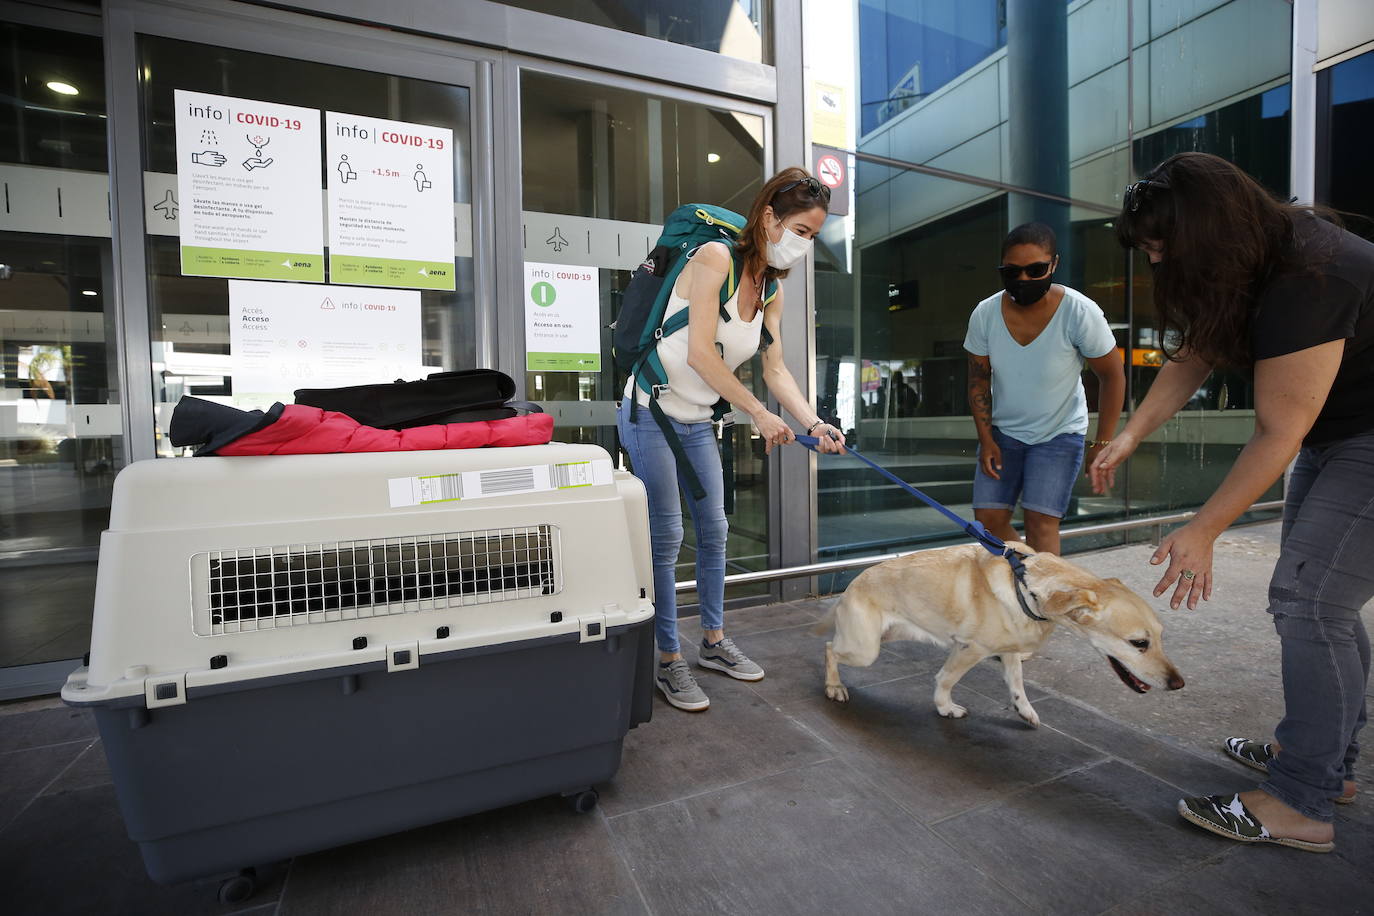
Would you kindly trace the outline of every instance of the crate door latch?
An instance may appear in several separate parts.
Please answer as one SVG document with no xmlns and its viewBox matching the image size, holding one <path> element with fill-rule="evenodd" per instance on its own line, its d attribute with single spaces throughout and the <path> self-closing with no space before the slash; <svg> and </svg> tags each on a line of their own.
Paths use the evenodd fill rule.
<svg viewBox="0 0 1374 916">
<path fill-rule="evenodd" d="M 602 614 L 594 614 L 586 616 L 579 617 L 580 631 L 580 643 L 605 640 L 606 636 L 606 616 Z"/>
</svg>

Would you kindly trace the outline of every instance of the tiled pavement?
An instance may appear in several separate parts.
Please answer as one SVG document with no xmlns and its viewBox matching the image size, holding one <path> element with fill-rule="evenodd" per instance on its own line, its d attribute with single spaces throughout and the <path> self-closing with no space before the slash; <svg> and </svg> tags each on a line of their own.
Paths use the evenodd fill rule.
<svg viewBox="0 0 1374 916">
<path fill-rule="evenodd" d="M 955 691 L 971 715 L 955 722 L 934 715 L 929 693 L 941 653 L 916 644 L 892 644 L 871 669 L 844 669 L 852 701 L 835 705 L 822 695 L 821 641 L 809 632 L 826 599 L 730 612 L 727 628 L 768 671 L 766 680 L 748 685 L 702 671 L 713 705 L 706 714 L 686 715 L 658 702 L 654 720 L 629 734 L 620 771 L 592 815 L 573 815 L 561 801 L 547 799 L 312 855 L 261 870 L 258 894 L 239 908 L 217 904 L 214 881 L 166 888 L 149 882 L 121 820 L 90 716 L 45 700 L 0 707 L 0 910 L 9 913 L 191 914 L 634 913 L 1076 913 L 1153 914 L 1358 913 L 1374 911 L 1374 792 L 1338 813 L 1338 850 L 1329 856 L 1233 845 L 1181 823 L 1173 807 L 1178 796 L 1253 785 L 1251 774 L 1221 757 L 1097 711 L 1077 696 L 1031 689 L 1043 727 L 1028 729 L 1010 708 L 996 663 L 980 664 Z M 1093 684 L 1123 691 L 1105 669 Z"/>
</svg>

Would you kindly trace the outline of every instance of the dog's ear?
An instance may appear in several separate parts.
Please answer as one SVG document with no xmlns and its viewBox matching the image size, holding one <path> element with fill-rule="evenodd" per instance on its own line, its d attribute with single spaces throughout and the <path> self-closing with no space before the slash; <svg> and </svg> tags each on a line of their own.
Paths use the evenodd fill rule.
<svg viewBox="0 0 1374 916">
<path fill-rule="evenodd" d="M 1089 624 L 1101 607 L 1097 594 L 1093 589 L 1083 588 L 1072 588 L 1052 593 L 1046 603 L 1045 610 L 1049 616 L 1064 616 L 1079 624 Z"/>
</svg>

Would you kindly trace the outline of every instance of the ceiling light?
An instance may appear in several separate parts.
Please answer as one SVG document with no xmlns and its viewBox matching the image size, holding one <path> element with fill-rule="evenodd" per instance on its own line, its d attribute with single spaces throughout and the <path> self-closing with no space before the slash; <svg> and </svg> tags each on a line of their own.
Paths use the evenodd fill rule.
<svg viewBox="0 0 1374 916">
<path fill-rule="evenodd" d="M 720 161 L 721 158 L 719 154 L 713 152 L 707 153 L 707 162 L 713 164 Z"/>
<path fill-rule="evenodd" d="M 46 83 L 46 87 L 52 91 L 64 95 L 69 95 L 73 96 L 78 94 L 77 88 L 68 83 L 59 81 L 50 81 Z"/>
<path fill-rule="evenodd" d="M 89 289 L 85 289 L 87 290 L 82 290 L 82 295 L 86 296 L 93 297 L 98 295 L 97 291 Z"/>
</svg>

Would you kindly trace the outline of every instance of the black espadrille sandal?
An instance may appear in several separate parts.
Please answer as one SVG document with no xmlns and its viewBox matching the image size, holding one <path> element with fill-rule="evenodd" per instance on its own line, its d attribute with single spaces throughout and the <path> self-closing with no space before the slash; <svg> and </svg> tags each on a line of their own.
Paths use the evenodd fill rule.
<svg viewBox="0 0 1374 916">
<path fill-rule="evenodd" d="M 1225 740 L 1224 749 L 1227 755 L 1245 765 L 1261 772 L 1268 772 L 1268 764 L 1275 756 L 1271 744 L 1259 742 L 1241 737 L 1229 737 Z M 1332 801 L 1337 804 L 1348 805 L 1356 801 L 1357 793 L 1353 792 L 1333 797 Z"/>
<path fill-rule="evenodd" d="M 1247 738 L 1239 737 L 1229 737 L 1225 739 L 1224 750 L 1232 758 L 1247 766 L 1262 772 L 1267 772 L 1269 763 L 1274 757 L 1271 744 L 1258 742 Z"/>
<path fill-rule="evenodd" d="M 1178 802 L 1178 811 L 1185 820 L 1218 835 L 1241 842 L 1274 844 L 1316 853 L 1327 853 L 1334 850 L 1335 842 L 1317 843 L 1291 838 L 1272 837 L 1263 825 L 1243 803 L 1238 795 L 1228 796 L 1221 795 L 1184 798 Z"/>
</svg>

